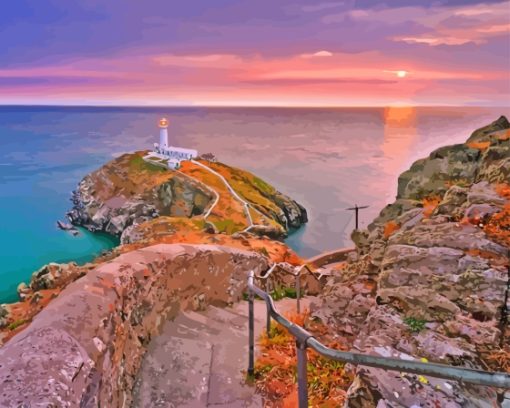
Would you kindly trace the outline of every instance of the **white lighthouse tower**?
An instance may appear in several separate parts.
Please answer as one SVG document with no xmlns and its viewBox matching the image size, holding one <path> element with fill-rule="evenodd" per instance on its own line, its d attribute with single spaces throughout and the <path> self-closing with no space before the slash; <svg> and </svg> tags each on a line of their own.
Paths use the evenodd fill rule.
<svg viewBox="0 0 510 408">
<path fill-rule="evenodd" d="M 169 147 L 168 138 L 168 126 L 169 122 L 166 118 L 162 118 L 161 120 L 160 118 L 159 124 L 160 132 L 159 145 L 161 149 L 167 148 Z"/>
<path fill-rule="evenodd" d="M 189 149 L 178 147 L 170 146 L 168 139 L 168 129 L 169 121 L 166 117 L 159 120 L 160 137 L 159 144 L 154 142 L 154 150 L 146 156 L 145 155 L 144 160 L 153 164 L 175 170 L 181 168 L 181 162 L 192 160 L 198 156 L 198 152 L 193 149 Z"/>
</svg>

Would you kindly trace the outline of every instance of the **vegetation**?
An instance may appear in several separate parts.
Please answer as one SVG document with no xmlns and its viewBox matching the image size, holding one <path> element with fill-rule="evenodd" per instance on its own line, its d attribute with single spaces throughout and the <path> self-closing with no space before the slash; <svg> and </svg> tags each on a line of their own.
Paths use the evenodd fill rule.
<svg viewBox="0 0 510 408">
<path fill-rule="evenodd" d="M 425 320 L 413 317 L 408 317 L 404 319 L 404 323 L 408 326 L 411 331 L 415 332 L 419 332 L 423 330 L 427 321 Z"/>
<path fill-rule="evenodd" d="M 283 288 L 278 288 L 271 292 L 271 296 L 275 301 L 280 300 L 284 298 L 289 298 L 296 299 L 297 297 L 297 293 L 295 288 L 289 287 L 285 287 Z"/>
<path fill-rule="evenodd" d="M 219 173 L 229 181 L 229 183 L 242 198 L 250 203 L 266 216 L 266 222 L 274 226 L 281 226 L 273 217 L 280 212 L 279 207 L 270 198 L 275 196 L 277 192 L 274 188 L 259 178 L 248 172 L 216 162 L 217 163 L 208 163 L 209 167 Z M 251 212 L 254 222 L 261 223 L 261 217 L 259 213 L 254 214 Z"/>
<path fill-rule="evenodd" d="M 266 399 L 266 407 L 291 408 L 297 407 L 297 364 L 295 346 L 295 339 L 281 326 L 277 324 L 272 324 L 269 339 L 264 333 L 260 339 L 261 353 L 255 365 L 255 384 L 258 390 Z M 346 391 L 353 379 L 352 375 L 346 371 L 343 363 L 324 358 L 312 350 L 307 350 L 308 364 L 307 368 L 309 403 L 309 407 L 335 407 L 342 406 L 345 401 Z M 308 319 L 308 312 L 301 314 L 288 314 L 287 318 L 296 324 L 303 326 Z M 319 323 L 313 323 L 306 329 L 316 334 L 323 334 L 327 331 L 326 327 Z M 340 344 L 331 341 L 326 343 L 329 347 L 343 349 Z"/>
<path fill-rule="evenodd" d="M 28 322 L 28 321 L 24 319 L 19 319 L 21 320 L 17 320 L 8 325 L 8 329 L 12 331 L 23 325 Z"/>
<path fill-rule="evenodd" d="M 502 371 L 510 373 L 510 345 L 505 345 L 501 348 L 495 349 L 482 354 L 485 360 L 488 364 L 491 370 L 496 371 Z"/>
<path fill-rule="evenodd" d="M 166 169 L 160 166 L 146 162 L 142 157 L 138 155 L 135 155 L 130 159 L 129 164 L 130 171 L 145 171 L 153 173 L 158 173 L 167 171 Z"/>
</svg>

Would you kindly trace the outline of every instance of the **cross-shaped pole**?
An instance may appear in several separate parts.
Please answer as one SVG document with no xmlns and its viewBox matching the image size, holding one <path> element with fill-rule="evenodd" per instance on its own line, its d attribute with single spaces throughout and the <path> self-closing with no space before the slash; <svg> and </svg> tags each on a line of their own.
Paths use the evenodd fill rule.
<svg viewBox="0 0 510 408">
<path fill-rule="evenodd" d="M 355 229 L 358 230 L 359 222 L 359 210 L 368 208 L 370 206 L 360 206 L 358 207 L 356 203 L 355 206 L 351 208 L 347 208 L 346 210 L 351 210 L 355 211 Z"/>
</svg>

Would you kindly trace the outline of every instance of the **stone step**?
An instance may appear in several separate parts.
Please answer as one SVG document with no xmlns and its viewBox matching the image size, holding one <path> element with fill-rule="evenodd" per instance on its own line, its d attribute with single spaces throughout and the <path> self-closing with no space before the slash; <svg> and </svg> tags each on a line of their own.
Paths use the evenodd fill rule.
<svg viewBox="0 0 510 408">
<path fill-rule="evenodd" d="M 175 320 L 166 322 L 163 326 L 162 333 L 153 339 L 149 346 L 135 383 L 133 408 L 158 407 L 174 407 L 195 408 L 212 406 L 217 407 L 262 407 L 261 397 L 256 395 L 254 388 L 245 384 L 245 376 L 248 360 L 248 302 L 241 302 L 231 307 L 223 308 L 211 306 L 204 312 L 185 311 L 179 314 Z M 265 302 L 255 300 L 255 333 L 257 338 L 265 328 L 266 316 Z M 280 312 L 295 310 L 296 301 L 292 299 L 283 299 L 275 304 Z M 303 308 L 308 307 L 310 299 L 304 298 Z"/>
</svg>

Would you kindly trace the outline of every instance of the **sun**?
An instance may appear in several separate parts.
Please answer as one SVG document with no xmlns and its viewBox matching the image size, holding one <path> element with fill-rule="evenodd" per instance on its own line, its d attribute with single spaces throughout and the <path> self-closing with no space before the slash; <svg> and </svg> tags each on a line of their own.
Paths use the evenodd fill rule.
<svg viewBox="0 0 510 408">
<path fill-rule="evenodd" d="M 396 71 L 396 75 L 400 78 L 405 78 L 407 75 L 408 74 L 407 71 L 403 70 L 398 70 L 400 71 Z"/>
</svg>

